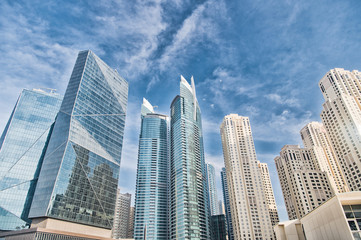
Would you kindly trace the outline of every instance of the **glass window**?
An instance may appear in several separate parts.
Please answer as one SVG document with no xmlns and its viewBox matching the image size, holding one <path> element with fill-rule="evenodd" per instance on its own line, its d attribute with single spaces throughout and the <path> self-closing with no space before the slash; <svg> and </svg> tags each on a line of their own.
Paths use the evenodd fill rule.
<svg viewBox="0 0 361 240">
<path fill-rule="evenodd" d="M 352 220 L 350 221 L 349 219 L 348 223 L 350 227 L 351 230 L 353 231 L 358 230 L 356 226 L 356 224 L 354 220 Z"/>
<path fill-rule="evenodd" d="M 353 212 L 345 212 L 346 218 L 354 218 L 354 216 Z"/>
</svg>

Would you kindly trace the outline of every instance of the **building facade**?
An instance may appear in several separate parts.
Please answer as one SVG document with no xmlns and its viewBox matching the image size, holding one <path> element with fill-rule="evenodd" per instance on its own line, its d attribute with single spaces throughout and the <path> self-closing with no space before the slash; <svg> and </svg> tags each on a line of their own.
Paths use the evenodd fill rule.
<svg viewBox="0 0 361 240">
<path fill-rule="evenodd" d="M 340 165 L 350 191 L 361 191 L 361 103 L 361 73 L 355 70 L 351 72 L 340 68 L 336 68 L 329 71 L 319 82 L 319 86 L 325 100 L 321 114 L 321 118 L 335 152 L 336 158 Z"/>
<path fill-rule="evenodd" d="M 229 195 L 228 190 L 227 180 L 226 169 L 224 168 L 222 168 L 221 174 L 221 178 L 223 194 L 224 203 L 225 209 L 226 223 L 227 227 L 227 231 L 228 239 L 230 240 L 234 240 L 233 229 L 232 222 L 231 207 L 229 199 Z"/>
<path fill-rule="evenodd" d="M 219 200 L 218 202 L 219 212 L 220 214 L 224 214 L 225 216 L 225 208 L 224 204 L 222 200 Z"/>
<path fill-rule="evenodd" d="M 129 239 L 133 239 L 134 237 L 134 223 L 135 217 L 134 219 L 135 209 L 134 207 L 130 207 L 129 221 L 128 230 L 128 234 L 127 238 Z"/>
<path fill-rule="evenodd" d="M 248 117 L 240 116 L 236 114 L 231 114 L 224 117 L 223 121 L 220 127 L 227 181 L 232 220 L 234 239 L 274 239 L 273 229 L 266 201 L 265 193 L 263 187 L 261 173 L 258 167 L 256 155 L 251 128 Z"/>
<path fill-rule="evenodd" d="M 134 239 L 142 239 L 155 240 L 168 239 L 168 177 L 169 179 L 168 168 L 168 117 L 164 115 L 155 113 L 152 105 L 144 98 L 141 110 L 141 128 L 139 140 L 138 160 L 136 186 L 135 208 Z"/>
<path fill-rule="evenodd" d="M 123 194 L 122 192 L 121 194 L 118 188 L 117 192 L 117 196 L 115 208 L 115 212 L 113 225 L 112 232 L 112 238 L 117 239 L 121 239 L 128 238 L 129 232 L 130 219 L 131 201 L 131 194 L 127 193 Z"/>
<path fill-rule="evenodd" d="M 63 97 L 52 92 L 49 93 L 41 90 L 28 90 L 24 89 L 21 93 L 3 133 L 0 139 L 0 231 L 21 229 L 29 227 L 31 222 L 28 218 L 29 211 L 40 168 L 41 168 L 43 151 L 46 146 L 49 134 L 51 133 L 52 125 L 59 110 L 62 98 Z"/>
<path fill-rule="evenodd" d="M 206 167 L 207 174 L 209 193 L 209 199 L 210 209 L 211 215 L 217 215 L 222 214 L 219 212 L 218 197 L 216 184 L 215 177 L 215 170 L 213 165 L 208 163 L 207 162 Z"/>
<path fill-rule="evenodd" d="M 180 95 L 176 96 L 171 105 L 170 144 L 170 198 L 170 239 L 210 239 L 207 178 L 204 157 L 203 139 L 200 108 L 196 96 L 195 87 L 193 77 L 191 79 L 191 86 L 182 76 L 180 84 Z"/>
<path fill-rule="evenodd" d="M 311 149 L 300 148 L 298 145 L 285 145 L 282 149 L 279 156 L 275 158 L 276 167 L 279 177 L 287 211 L 290 220 L 299 219 L 326 201 L 334 195 L 334 193 L 330 183 L 326 172 L 320 170 L 320 168 Z"/>
<path fill-rule="evenodd" d="M 259 169 L 260 170 L 262 179 L 263 187 L 266 199 L 266 202 L 270 216 L 272 226 L 274 226 L 279 222 L 279 218 L 278 214 L 277 207 L 271 182 L 271 181 L 267 163 L 262 163 L 259 161 L 257 161 Z"/>
<path fill-rule="evenodd" d="M 355 191 L 353 192 L 347 192 L 336 195 L 300 219 L 279 223 L 275 228 L 276 235 L 278 240 L 285 240 L 289 239 L 300 240 L 340 240 L 338 239 L 347 240 L 357 240 L 361 239 L 361 191 Z"/>
<path fill-rule="evenodd" d="M 79 53 L 54 126 L 45 155 L 29 216 L 33 221 L 32 227 L 41 226 L 56 226 L 63 227 L 70 224 L 81 224 L 86 227 L 78 229 L 88 229 L 88 234 L 94 229 L 94 233 L 110 237 L 114 214 L 118 181 L 127 104 L 128 84 L 116 71 L 112 69 L 91 51 L 87 50 Z M 72 228 L 62 228 L 67 230 Z"/>
<path fill-rule="evenodd" d="M 227 232 L 225 215 L 224 214 L 221 214 L 217 215 L 212 215 L 211 218 L 212 229 L 213 239 L 218 240 L 227 240 Z"/>
<path fill-rule="evenodd" d="M 303 143 L 305 147 L 313 150 L 315 159 L 320 167 L 320 170 L 326 172 L 330 181 L 331 186 L 335 193 L 340 193 L 348 191 L 347 183 L 344 177 L 339 163 L 337 159 L 333 149 L 330 141 L 327 135 L 326 130 L 321 123 L 317 122 L 311 122 L 304 127 L 300 132 Z"/>
</svg>

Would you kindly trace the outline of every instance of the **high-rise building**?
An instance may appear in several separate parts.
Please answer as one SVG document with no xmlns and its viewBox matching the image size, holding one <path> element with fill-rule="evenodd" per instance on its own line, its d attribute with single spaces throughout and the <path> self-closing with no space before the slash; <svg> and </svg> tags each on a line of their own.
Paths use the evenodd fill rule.
<svg viewBox="0 0 361 240">
<path fill-rule="evenodd" d="M 297 145 L 285 145 L 282 149 L 279 156 L 275 158 L 275 161 L 284 198 L 289 220 L 299 219 L 326 201 L 334 195 L 334 193 L 332 189 L 326 172 L 320 170 L 318 163 L 315 159 L 312 149 L 301 148 Z"/>
<path fill-rule="evenodd" d="M 135 218 L 134 220 L 135 209 L 134 207 L 130 207 L 129 221 L 128 228 L 128 234 L 127 238 L 132 239 L 134 238 L 134 222 Z"/>
<path fill-rule="evenodd" d="M 32 220 L 32 228 L 39 226 L 55 230 L 70 231 L 83 231 L 79 233 L 93 234 L 103 237 L 111 237 L 118 181 L 127 104 L 128 84 L 116 71 L 112 69 L 91 51 L 87 50 L 79 52 L 66 92 L 56 119 L 43 162 L 29 215 Z"/>
<path fill-rule="evenodd" d="M 225 216 L 224 214 L 221 214 L 217 215 L 212 215 L 211 218 L 212 229 L 213 239 L 218 240 L 227 240 L 227 232 Z"/>
<path fill-rule="evenodd" d="M 320 81 L 319 86 L 325 100 L 321 114 L 321 118 L 330 140 L 331 144 L 335 151 L 336 159 L 339 162 L 347 183 L 349 190 L 354 191 L 361 191 L 361 73 L 355 70 L 351 72 L 340 68 L 330 70 Z"/>
<path fill-rule="evenodd" d="M 15 230 L 29 227 L 31 222 L 28 218 L 28 214 L 42 161 L 43 150 L 47 143 L 48 136 L 51 131 L 56 115 L 59 110 L 62 98 L 63 97 L 52 92 L 49 93 L 42 90 L 28 90 L 24 89 L 20 95 L 4 131 L 0 139 L 0 231 L 11 230 Z"/>
<path fill-rule="evenodd" d="M 220 128 L 221 134 L 228 189 L 229 199 L 231 211 L 234 239 L 274 239 L 274 235 L 270 216 L 266 202 L 265 192 L 264 192 L 261 173 L 258 167 L 256 154 L 252 134 L 251 128 L 248 117 L 238 116 L 236 113 L 225 116 Z"/>
<path fill-rule="evenodd" d="M 279 218 L 278 214 L 277 207 L 271 182 L 270 176 L 267 163 L 262 163 L 259 161 L 257 161 L 259 169 L 260 169 L 262 179 L 263 187 L 266 199 L 266 202 L 270 216 L 272 226 L 274 226 L 279 222 Z"/>
<path fill-rule="evenodd" d="M 336 157 L 325 129 L 321 123 L 317 122 L 311 122 L 304 127 L 300 132 L 303 143 L 306 148 L 312 149 L 314 153 L 315 159 L 320 167 L 320 170 L 326 172 L 329 178 L 331 186 L 335 193 L 340 193 L 348 191 L 347 183 L 344 177 L 339 163 L 336 159 Z"/>
<path fill-rule="evenodd" d="M 185 239 L 210 239 L 208 204 L 208 195 L 206 171 L 205 167 L 203 139 L 200 108 L 196 96 L 195 86 L 193 76 L 191 79 L 191 85 L 181 76 L 180 89 L 180 95 L 176 96 L 171 105 L 170 154 L 170 180 L 171 184 L 170 189 L 170 238 L 182 240 Z"/>
<path fill-rule="evenodd" d="M 229 199 L 229 195 L 227 182 L 226 169 L 224 168 L 222 168 L 221 175 L 221 179 L 222 185 L 223 195 L 225 210 L 226 220 L 227 230 L 228 240 L 234 240 L 233 228 L 232 224 L 231 207 Z"/>
<path fill-rule="evenodd" d="M 224 214 L 225 216 L 225 208 L 224 204 L 222 200 L 219 200 L 218 202 L 219 212 L 220 214 Z"/>
<path fill-rule="evenodd" d="M 128 238 L 130 219 L 131 198 L 131 194 L 127 193 L 123 194 L 122 192 L 121 194 L 118 188 L 117 193 L 117 198 L 115 208 L 115 212 L 113 225 L 112 232 L 112 238 L 117 239 L 121 239 Z"/>
<path fill-rule="evenodd" d="M 141 110 L 141 127 L 139 141 L 138 160 L 136 186 L 135 209 L 134 238 L 139 240 L 148 239 L 168 239 L 168 165 L 168 117 L 164 115 L 155 113 L 152 105 L 144 98 Z"/>
<path fill-rule="evenodd" d="M 208 163 L 206 165 L 207 178 L 208 180 L 209 196 L 209 200 L 211 215 L 218 215 L 220 214 L 219 210 L 218 201 L 218 197 L 216 185 L 215 176 L 215 170 L 213 165 Z"/>
</svg>

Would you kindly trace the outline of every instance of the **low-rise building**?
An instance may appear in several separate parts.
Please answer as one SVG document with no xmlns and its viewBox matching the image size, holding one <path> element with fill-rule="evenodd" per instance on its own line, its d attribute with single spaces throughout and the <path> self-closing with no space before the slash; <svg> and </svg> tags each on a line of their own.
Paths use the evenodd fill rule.
<svg viewBox="0 0 361 240">
<path fill-rule="evenodd" d="M 299 220 L 282 222 L 275 226 L 274 230 L 276 234 L 277 240 L 284 240 L 288 239 L 297 240 L 301 240 L 305 239 L 310 240 L 357 240 L 361 239 L 361 191 L 356 191 L 354 192 L 349 192 L 338 194 L 307 214 Z"/>
</svg>

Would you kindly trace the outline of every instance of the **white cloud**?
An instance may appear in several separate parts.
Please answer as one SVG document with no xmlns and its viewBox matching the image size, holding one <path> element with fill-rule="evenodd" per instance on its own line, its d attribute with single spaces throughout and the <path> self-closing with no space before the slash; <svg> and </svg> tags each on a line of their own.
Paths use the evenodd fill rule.
<svg viewBox="0 0 361 240">
<path fill-rule="evenodd" d="M 216 1 L 210 0 L 198 5 L 191 15 L 184 20 L 182 25 L 176 33 L 171 44 L 168 45 L 158 62 L 160 71 L 170 70 L 169 69 L 175 61 L 178 65 L 182 65 L 183 59 L 187 59 L 189 54 L 197 43 L 201 42 L 204 44 L 208 42 L 214 43 L 218 41 L 220 32 L 214 18 L 222 17 L 221 13 L 226 11 L 222 1 Z M 212 14 L 219 14 L 216 16 Z"/>
<path fill-rule="evenodd" d="M 266 98 L 278 104 L 285 105 L 292 107 L 299 107 L 300 105 L 299 100 L 295 98 L 293 98 L 281 97 L 279 94 L 273 93 L 271 94 L 266 95 Z"/>
<path fill-rule="evenodd" d="M 203 133 L 208 134 L 216 133 L 219 134 L 220 130 L 220 126 L 222 119 L 220 119 L 220 122 L 215 122 L 217 121 L 206 119 L 208 118 L 203 117 L 202 120 L 202 127 Z"/>
<path fill-rule="evenodd" d="M 0 129 L 3 129 L 18 96 L 23 88 L 33 89 L 34 88 L 45 87 L 57 89 L 60 93 L 64 93 L 66 85 L 70 76 L 72 67 L 75 61 L 77 49 L 76 51 L 73 46 L 62 46 L 47 35 L 48 26 L 47 22 L 37 18 L 31 18 L 23 14 L 23 10 L 21 6 L 16 4 L 12 7 L 3 2 L 0 11 L 7 14 L 0 14 L 0 20 L 4 27 L 0 28 L 0 51 L 2 55 L 0 59 L 0 73 L 1 77 L 0 86 Z"/>
<path fill-rule="evenodd" d="M 266 121 L 262 120 L 252 124 L 252 130 L 254 139 L 259 140 L 267 141 L 282 142 L 285 144 L 299 144 L 301 140 L 299 132 L 306 124 L 314 120 L 310 111 L 305 112 L 300 116 L 288 110 L 284 110 L 281 114 L 278 115 L 274 113 L 271 114 L 271 118 Z"/>
<path fill-rule="evenodd" d="M 129 46 L 120 52 L 118 52 L 116 57 L 119 61 L 123 61 L 127 64 L 122 71 L 126 72 L 126 76 L 136 81 L 139 74 L 148 72 L 151 64 L 150 59 L 151 56 L 158 47 L 159 43 L 158 35 L 166 29 L 167 25 L 162 18 L 163 11 L 162 4 L 163 1 L 157 0 L 148 2 L 142 1 L 138 2 L 131 7 L 127 6 L 124 2 L 114 1 L 102 2 L 106 14 L 99 16 L 95 16 L 95 18 L 99 23 L 99 27 L 95 30 L 100 37 L 107 39 L 110 41 L 122 41 Z"/>
</svg>

